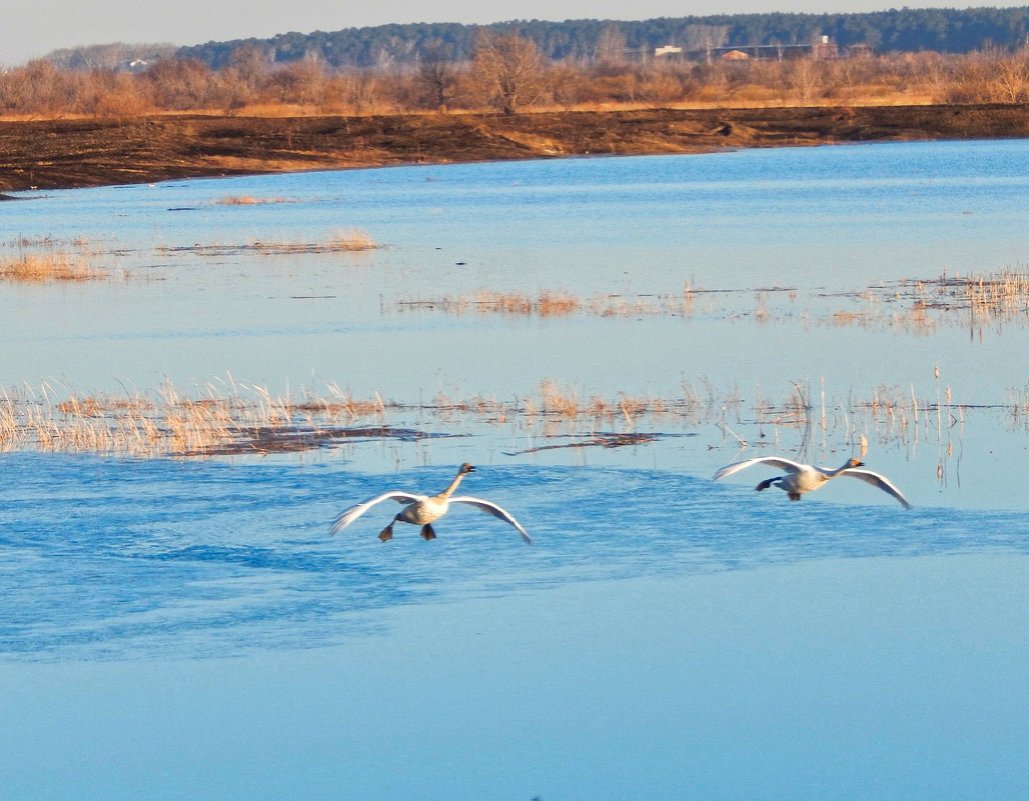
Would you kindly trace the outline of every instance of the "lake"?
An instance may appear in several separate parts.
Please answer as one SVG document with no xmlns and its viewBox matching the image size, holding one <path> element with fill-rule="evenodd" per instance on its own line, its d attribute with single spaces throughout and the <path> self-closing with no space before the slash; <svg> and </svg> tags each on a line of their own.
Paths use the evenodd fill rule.
<svg viewBox="0 0 1029 801">
<path fill-rule="evenodd" d="M 1007 799 L 1027 794 L 1029 501 L 1021 485 L 1027 440 L 1026 296 L 1016 278 L 1027 270 L 1029 142 L 1011 141 L 823 147 L 677 156 L 416 167 L 192 181 L 36 194 L 0 206 L 0 259 L 60 254 L 98 271 L 90 281 L 0 281 L 5 403 L 51 433 L 45 446 L 28 437 L 5 442 L 0 510 L 0 782 L 8 799 L 336 799 L 666 799 Z M 152 456 L 72 441 L 62 400 L 99 398 L 108 411 L 135 402 L 239 409 L 255 398 L 266 420 L 348 397 L 380 404 L 344 422 L 363 433 L 296 451 L 186 458 L 169 446 Z M 377 506 L 335 538 L 327 530 L 341 508 L 389 489 L 437 492 L 465 460 L 477 465 L 460 490 L 502 504 L 533 534 L 529 547 L 502 521 L 460 506 L 438 524 L 431 543 L 403 523 L 385 545 L 375 536 L 398 507 Z M 773 454 L 833 466 L 858 454 L 902 489 L 913 510 L 862 482 L 838 481 L 797 503 L 753 486 L 776 473 L 761 466 L 713 483 L 714 469 L 735 460 Z M 359 230 L 378 246 L 353 253 L 326 244 Z"/>
</svg>

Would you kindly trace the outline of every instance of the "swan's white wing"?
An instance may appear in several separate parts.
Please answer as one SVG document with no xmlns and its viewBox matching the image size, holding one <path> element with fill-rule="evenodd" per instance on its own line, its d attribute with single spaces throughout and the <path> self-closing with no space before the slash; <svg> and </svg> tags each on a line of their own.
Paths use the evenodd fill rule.
<svg viewBox="0 0 1029 801">
<path fill-rule="evenodd" d="M 336 534 L 376 504 L 390 499 L 395 500 L 402 504 L 408 504 L 425 499 L 427 496 L 399 491 L 390 491 L 347 508 L 340 513 L 335 520 L 330 530 L 330 534 Z"/>
<path fill-rule="evenodd" d="M 894 486 L 890 481 L 880 474 L 870 471 L 858 468 L 847 468 L 839 473 L 839 475 L 855 477 L 883 490 L 895 498 L 906 508 L 911 508 L 911 504 L 906 499 L 897 487 Z"/>
<path fill-rule="evenodd" d="M 487 500 L 469 496 L 455 496 L 450 498 L 450 503 L 462 503 L 471 505 L 476 507 L 483 511 L 503 520 L 516 528 L 526 543 L 532 543 L 532 539 L 518 521 L 509 513 L 501 507 Z"/>
<path fill-rule="evenodd" d="M 722 467 L 713 475 L 713 481 L 726 477 L 756 464 L 766 464 L 793 473 L 808 469 L 809 466 L 780 457 L 768 456 L 748 459 Z"/>
</svg>

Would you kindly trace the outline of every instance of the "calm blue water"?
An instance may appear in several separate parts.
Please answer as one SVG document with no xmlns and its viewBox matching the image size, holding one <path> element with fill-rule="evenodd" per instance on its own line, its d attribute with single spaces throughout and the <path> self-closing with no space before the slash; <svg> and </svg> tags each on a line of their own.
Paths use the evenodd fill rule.
<svg viewBox="0 0 1029 801">
<path fill-rule="evenodd" d="M 347 796 L 431 799 L 540 796 L 579 799 L 668 798 L 1006 798 L 1023 794 L 1029 700 L 1026 690 L 1029 520 L 1024 514 L 818 503 L 759 503 L 734 489 L 668 471 L 565 468 L 484 468 L 469 478 L 466 489 L 513 509 L 537 541 L 528 547 L 503 523 L 470 510 L 449 515 L 430 544 L 406 526 L 386 545 L 374 536 L 392 513 L 380 507 L 333 539 L 327 525 L 342 506 L 391 486 L 419 489 L 445 484 L 452 472 L 438 468 L 406 471 L 389 479 L 334 468 L 8 455 L 0 460 L 6 479 L 0 522 L 0 680 L 0 734 L 5 754 L 0 773 L 7 799 L 107 798 L 330 799 Z"/>
<path fill-rule="evenodd" d="M 921 419 L 899 444 L 870 435 L 870 463 L 894 479 L 916 506 L 910 512 L 863 483 L 840 481 L 793 505 L 779 492 L 753 493 L 760 469 L 714 484 L 712 470 L 738 458 L 797 446 L 798 432 L 733 419 L 751 448 L 712 426 L 680 430 L 652 446 L 512 455 L 548 441 L 537 431 L 472 426 L 467 437 L 361 446 L 294 459 L 201 461 L 0 453 L 0 794 L 5 799 L 450 799 L 999 799 L 1028 795 L 1029 519 L 1021 472 L 1029 442 L 1002 410 L 981 410 L 952 425 Z M 321 173 L 62 192 L 0 207 L 0 255 L 19 251 L 14 237 L 83 240 L 96 263 L 130 274 L 123 280 L 36 288 L 0 283 L 3 387 L 48 380 L 56 392 L 155 388 L 166 376 L 185 389 L 232 376 L 278 389 L 322 381 L 411 403 L 441 390 L 453 397 L 521 395 L 551 377 L 581 393 L 671 395 L 682 381 L 785 396 L 795 380 L 825 391 L 830 409 L 887 384 L 931 398 L 948 386 L 960 402 L 996 404 L 1027 383 L 1025 325 L 916 333 L 897 327 L 831 327 L 817 318 L 838 308 L 821 295 L 949 271 L 992 271 L 1026 264 L 1029 145 L 1023 141 L 789 149 L 688 157 L 578 160 Z M 678 293 L 686 280 L 697 288 L 746 290 L 685 317 L 514 319 L 404 312 L 397 301 L 493 289 L 645 294 Z M 406 526 L 386 545 L 375 537 L 396 508 L 378 507 L 335 538 L 327 528 L 343 506 L 393 487 L 424 492 L 443 487 L 464 459 L 480 465 L 462 489 L 508 507 L 537 540 L 528 547 L 503 522 L 469 509 L 451 512 L 430 544 Z M 197 255 L 175 247 L 317 240 L 355 226 L 388 246 L 369 254 L 322 256 Z M 810 458 L 836 465 L 851 453 L 850 430 L 816 431 Z M 772 321 L 756 320 L 757 287 L 794 286 L 797 299 L 771 301 Z M 257 206 L 223 206 L 218 199 L 244 194 L 287 201 Z"/>
</svg>

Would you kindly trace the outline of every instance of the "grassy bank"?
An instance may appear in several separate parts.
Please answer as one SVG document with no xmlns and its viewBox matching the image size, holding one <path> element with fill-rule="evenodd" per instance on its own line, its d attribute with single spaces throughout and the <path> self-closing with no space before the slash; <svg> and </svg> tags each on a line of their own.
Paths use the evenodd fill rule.
<svg viewBox="0 0 1029 801">
<path fill-rule="evenodd" d="M 1029 117 L 1022 104 L 698 109 L 655 109 L 597 112 L 588 111 L 515 114 L 425 114 L 349 117 L 261 117 L 166 115 L 119 119 L 0 121 L 0 191 L 65 188 L 147 182 L 180 178 L 411 164 L 442 163 L 590 155 L 633 155 L 707 152 L 730 148 L 812 145 L 851 142 L 1029 137 Z"/>
</svg>

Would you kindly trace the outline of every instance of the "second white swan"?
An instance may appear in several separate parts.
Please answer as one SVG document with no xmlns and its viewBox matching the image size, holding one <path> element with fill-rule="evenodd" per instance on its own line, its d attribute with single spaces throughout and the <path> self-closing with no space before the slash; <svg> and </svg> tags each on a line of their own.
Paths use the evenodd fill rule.
<svg viewBox="0 0 1029 801">
<path fill-rule="evenodd" d="M 787 492 L 789 500 L 797 501 L 804 494 L 818 489 L 831 479 L 840 476 L 848 476 L 860 479 L 886 492 L 895 498 L 906 508 L 911 508 L 911 505 L 896 486 L 883 476 L 870 470 L 861 469 L 865 464 L 856 458 L 851 458 L 839 468 L 835 469 L 814 466 L 796 462 L 782 457 L 770 456 L 749 459 L 734 463 L 721 468 L 713 475 L 715 481 L 757 464 L 765 464 L 784 470 L 787 474 L 763 480 L 755 488 L 759 491 L 775 486 Z"/>
</svg>

